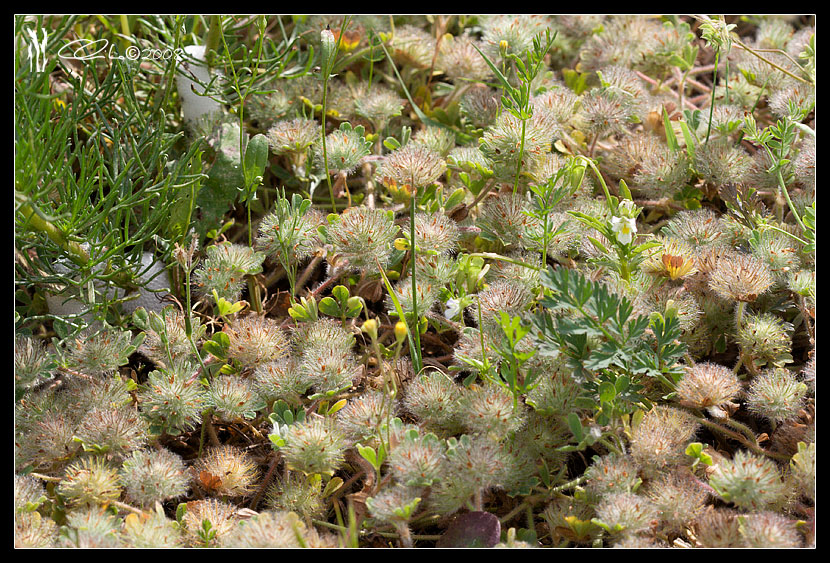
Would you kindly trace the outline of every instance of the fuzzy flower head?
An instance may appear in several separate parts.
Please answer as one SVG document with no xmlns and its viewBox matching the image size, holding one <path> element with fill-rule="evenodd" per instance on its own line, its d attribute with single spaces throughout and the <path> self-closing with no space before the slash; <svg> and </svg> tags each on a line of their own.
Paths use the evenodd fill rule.
<svg viewBox="0 0 830 563">
<path fill-rule="evenodd" d="M 320 237 L 317 229 L 324 224 L 325 219 L 322 213 L 310 207 L 302 212 L 303 204 L 297 206 L 285 198 L 279 198 L 275 204 L 275 208 L 261 219 L 256 240 L 256 247 L 262 251 L 268 256 L 276 259 L 283 264 L 291 265 L 310 258 L 320 244 Z"/>
<path fill-rule="evenodd" d="M 451 37 L 445 37 L 441 43 L 437 61 L 437 67 L 443 70 L 447 76 L 453 79 L 463 79 L 478 82 L 484 82 L 490 77 L 492 73 L 489 67 L 473 45 L 477 45 L 481 50 L 482 46 L 474 40 L 465 36 Z"/>
<path fill-rule="evenodd" d="M 231 422 L 240 419 L 254 419 L 257 411 L 266 407 L 254 389 L 251 380 L 233 376 L 219 376 L 212 379 L 208 388 L 205 392 L 205 404 L 213 408 L 215 416 L 222 421 Z"/>
<path fill-rule="evenodd" d="M 228 356 L 239 361 L 243 366 L 255 368 L 259 364 L 274 361 L 288 354 L 288 339 L 285 333 L 280 327 L 278 322 L 272 319 L 253 315 L 236 319 L 232 325 L 228 324 L 223 329 L 229 340 Z"/>
<path fill-rule="evenodd" d="M 371 153 L 371 142 L 365 139 L 363 126 L 352 127 L 348 122 L 342 122 L 339 129 L 326 136 L 326 155 L 323 154 L 322 143 L 315 145 L 314 156 L 316 165 L 319 170 L 325 170 L 327 162 L 329 174 L 344 173 L 348 175 L 356 169 L 363 158 Z"/>
<path fill-rule="evenodd" d="M 492 124 L 498 116 L 501 106 L 499 98 L 495 91 L 483 84 L 475 84 L 464 94 L 459 103 L 459 107 L 461 112 L 475 127 L 484 128 Z"/>
<path fill-rule="evenodd" d="M 184 495 L 188 489 L 188 482 L 185 465 L 181 457 L 167 449 L 136 450 L 125 460 L 119 472 L 119 477 L 127 495 L 130 499 L 142 506 L 150 506 L 157 502 L 161 502 Z"/>
<path fill-rule="evenodd" d="M 753 511 L 761 510 L 780 501 L 785 493 L 785 487 L 776 464 L 770 459 L 739 449 L 731 460 L 725 460 L 716 465 L 709 479 L 709 483 L 725 501 L 734 503 L 738 507 Z"/>
<path fill-rule="evenodd" d="M 390 89 L 380 86 L 373 86 L 373 88 L 366 94 L 355 99 L 355 114 L 371 121 L 375 127 L 375 131 L 378 132 L 383 128 L 390 118 L 401 115 L 401 112 L 404 106 L 404 100 Z"/>
<path fill-rule="evenodd" d="M 772 286 L 774 279 L 768 266 L 753 256 L 746 254 L 727 254 L 718 260 L 714 268 L 709 275 L 709 287 L 722 298 L 732 301 L 752 302 Z"/>
<path fill-rule="evenodd" d="M 54 359 L 46 350 L 45 346 L 30 336 L 18 335 L 15 340 L 14 355 L 14 375 L 16 385 L 25 389 L 33 386 L 49 376 L 48 370 L 54 366 Z"/>
<path fill-rule="evenodd" d="M 118 482 L 117 470 L 110 466 L 101 457 L 85 457 L 67 468 L 64 477 L 58 485 L 57 491 L 68 500 L 69 505 L 78 506 L 104 504 L 112 500 L 117 500 L 121 494 L 121 489 Z"/>
<path fill-rule="evenodd" d="M 267 135 L 268 141 L 272 152 L 276 155 L 283 155 L 291 153 L 302 153 L 317 140 L 320 133 L 320 128 L 315 120 L 298 118 L 296 119 L 279 121 L 268 130 Z"/>
<path fill-rule="evenodd" d="M 205 259 L 194 272 L 194 281 L 198 294 L 206 296 L 212 296 L 214 291 L 220 297 L 232 302 L 238 301 L 241 295 L 246 275 L 254 275 L 261 272 L 265 255 L 245 245 L 224 242 L 207 247 Z"/>
<path fill-rule="evenodd" d="M 335 257 L 346 260 L 350 269 L 371 272 L 377 271 L 377 261 L 383 266 L 387 265 L 393 249 L 393 242 L 399 231 L 391 216 L 385 211 L 361 206 L 348 208 L 336 218 L 331 221 L 327 227 L 326 232 L 328 243 L 332 245 Z"/>
<path fill-rule="evenodd" d="M 793 325 L 768 312 L 760 314 L 747 314 L 737 332 L 736 340 L 743 356 L 751 359 L 756 366 L 768 365 L 781 367 L 793 361 L 791 350 Z"/>
<path fill-rule="evenodd" d="M 446 170 L 446 163 L 440 154 L 423 145 L 412 142 L 390 153 L 379 168 L 376 174 L 383 184 L 389 187 L 393 186 L 411 192 L 430 185 L 443 175 Z"/>
<path fill-rule="evenodd" d="M 708 362 L 703 362 L 687 368 L 684 377 L 677 383 L 677 397 L 684 404 L 697 408 L 707 408 L 720 405 L 738 398 L 741 390 L 740 382 L 732 370 L 724 366 Z"/>
<path fill-rule="evenodd" d="M 181 361 L 168 368 L 150 372 L 147 381 L 139 391 L 139 405 L 143 415 L 150 423 L 150 430 L 154 433 L 164 432 L 173 435 L 190 430 L 201 422 L 204 398 L 201 385 L 195 377 L 196 367 L 188 362 Z"/>
<path fill-rule="evenodd" d="M 130 331 L 122 331 L 115 329 L 110 329 L 91 335 L 75 339 L 68 345 L 68 365 L 73 369 L 89 375 L 102 376 L 112 373 L 120 366 L 125 365 L 128 361 L 129 355 L 136 349 L 131 345 L 132 337 Z"/>
<path fill-rule="evenodd" d="M 289 468 L 308 474 L 318 473 L 332 475 L 344 463 L 344 453 L 347 446 L 346 440 L 339 428 L 328 419 L 310 418 L 303 422 L 298 422 L 289 426 L 285 437 L 285 444 L 280 450 Z"/>
<path fill-rule="evenodd" d="M 257 465 L 245 451 L 235 447 L 225 445 L 211 449 L 202 457 L 197 460 L 193 467 L 194 480 L 197 486 L 207 494 L 225 497 L 233 497 L 245 495 L 252 490 L 258 474 Z"/>
<path fill-rule="evenodd" d="M 798 381 L 795 374 L 789 370 L 781 368 L 774 368 L 765 371 L 753 378 L 747 393 L 747 407 L 749 411 L 778 423 L 797 417 L 799 411 L 803 406 L 807 388 L 806 384 Z"/>
</svg>

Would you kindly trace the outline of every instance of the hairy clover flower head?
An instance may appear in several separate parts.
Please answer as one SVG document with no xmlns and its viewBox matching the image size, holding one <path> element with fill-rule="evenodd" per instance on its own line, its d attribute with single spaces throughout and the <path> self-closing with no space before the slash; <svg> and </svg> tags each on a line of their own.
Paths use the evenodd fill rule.
<svg viewBox="0 0 830 563">
<path fill-rule="evenodd" d="M 745 314 L 742 324 L 737 331 L 736 340 L 744 356 L 752 359 L 756 366 L 770 365 L 780 367 L 792 361 L 791 351 L 792 337 L 792 325 L 770 313 Z"/>
<path fill-rule="evenodd" d="M 366 94 L 355 99 L 355 114 L 365 118 L 372 122 L 377 133 L 389 119 L 396 116 L 400 116 L 404 105 L 404 100 L 390 89 L 380 86 L 373 86 L 371 90 Z"/>
<path fill-rule="evenodd" d="M 196 366 L 188 361 L 179 361 L 169 368 L 164 368 L 150 372 L 147 381 L 139 391 L 139 406 L 143 415 L 151 422 L 151 427 L 157 427 L 169 434 L 174 434 L 192 429 L 201 422 L 204 398 L 202 388 L 197 378 L 193 377 L 196 372 Z"/>
<path fill-rule="evenodd" d="M 289 344 L 287 336 L 276 320 L 255 315 L 248 316 L 236 319 L 233 324 L 228 324 L 223 328 L 230 344 L 228 351 L 229 357 L 239 360 L 245 367 L 255 367 L 262 363 L 277 360 L 288 353 Z"/>
<path fill-rule="evenodd" d="M 460 36 L 449 39 L 445 38 L 440 45 L 436 66 L 444 71 L 447 76 L 453 79 L 461 78 L 478 82 L 483 82 L 490 78 L 492 73 L 489 67 L 474 46 L 475 45 L 482 49 L 484 45 L 469 36 Z"/>
<path fill-rule="evenodd" d="M 366 140 L 364 136 L 364 128 L 360 126 L 352 128 L 350 124 L 344 122 L 338 130 L 333 131 L 326 136 L 326 155 L 323 154 L 322 143 L 315 145 L 314 152 L 314 157 L 316 165 L 319 170 L 324 170 L 327 162 L 329 174 L 344 173 L 348 175 L 356 169 L 366 155 L 370 154 L 371 148 L 371 142 Z"/>
<path fill-rule="evenodd" d="M 220 297 L 232 302 L 239 300 L 245 281 L 245 275 L 253 275 L 261 272 L 265 255 L 245 245 L 227 242 L 212 245 L 206 248 L 206 257 L 194 273 L 194 281 L 198 294 L 206 296 L 212 296 L 214 291 Z"/>
<path fill-rule="evenodd" d="M 446 163 L 440 154 L 424 145 L 411 142 L 389 154 L 376 172 L 376 177 L 387 185 L 407 186 L 416 190 L 430 185 L 443 175 L 446 170 Z"/>
<path fill-rule="evenodd" d="M 422 375 L 407 386 L 402 403 L 406 411 L 415 416 L 425 427 L 438 432 L 448 431 L 452 433 L 460 428 L 458 420 L 458 401 L 461 395 L 461 390 L 450 378 L 439 372 L 433 372 Z"/>
<path fill-rule="evenodd" d="M 382 267 L 387 264 L 393 250 L 393 242 L 399 231 L 392 218 L 385 211 L 362 206 L 348 208 L 335 220 L 328 225 L 326 230 L 328 242 L 332 245 L 334 254 L 346 260 L 351 269 L 372 272 L 377 270 L 377 260 Z"/>
<path fill-rule="evenodd" d="M 242 418 L 252 419 L 256 416 L 256 412 L 265 406 L 255 391 L 250 380 L 234 376 L 219 376 L 212 379 L 209 386 L 205 392 L 205 404 L 214 409 L 214 415 L 221 420 L 227 422 L 232 422 Z"/>
<path fill-rule="evenodd" d="M 84 457 L 67 468 L 62 479 L 58 485 L 57 489 L 60 494 L 67 499 L 70 505 L 77 506 L 104 504 L 112 500 L 117 500 L 122 493 L 118 483 L 117 470 L 110 466 L 102 457 Z"/>
<path fill-rule="evenodd" d="M 225 497 L 233 497 L 242 496 L 253 490 L 253 486 L 258 476 L 257 463 L 243 450 L 234 446 L 222 445 L 208 450 L 205 455 L 197 460 L 193 467 L 194 483 L 207 494 Z"/>
<path fill-rule="evenodd" d="M 749 411 L 778 423 L 795 418 L 804 403 L 807 387 L 804 383 L 797 380 L 795 373 L 783 368 L 772 368 L 765 371 L 753 378 L 747 391 L 747 407 Z"/>
<path fill-rule="evenodd" d="M 320 134 L 320 128 L 316 121 L 311 119 L 297 118 L 295 119 L 279 121 L 272 126 L 267 132 L 268 141 L 272 152 L 277 155 L 282 155 L 290 153 L 302 153 L 317 140 Z"/>
<path fill-rule="evenodd" d="M 780 501 L 785 493 L 785 487 L 776 464 L 770 459 L 739 449 L 731 460 L 724 460 L 716 465 L 709 479 L 709 484 L 728 502 L 734 503 L 737 507 L 755 511 L 762 510 Z"/>
<path fill-rule="evenodd" d="M 462 97 L 459 103 L 460 111 L 475 127 L 482 128 L 487 127 L 493 123 L 499 114 L 501 104 L 498 96 L 495 91 L 483 84 L 472 85 Z"/>
<path fill-rule="evenodd" d="M 750 548 L 795 548 L 802 547 L 802 535 L 798 530 L 796 521 L 776 512 L 768 511 L 762 511 L 737 517 L 744 546 Z"/>
<path fill-rule="evenodd" d="M 679 400 L 696 408 L 706 408 L 720 405 L 735 399 L 740 395 L 742 389 L 739 380 L 732 370 L 724 366 L 708 362 L 701 362 L 691 367 L 687 367 L 684 376 L 677 384 L 677 396 Z"/>
<path fill-rule="evenodd" d="M 152 506 L 156 501 L 161 502 L 182 496 L 188 492 L 188 478 L 184 462 L 180 456 L 166 449 L 134 450 L 129 457 L 125 459 L 119 472 L 120 481 L 128 497 L 133 501 L 142 506 Z"/>
<path fill-rule="evenodd" d="M 726 255 L 718 260 L 715 267 L 709 274 L 709 287 L 722 298 L 734 301 L 752 302 L 771 287 L 774 282 L 772 272 L 768 266 L 750 254 L 735 253 Z"/>
<path fill-rule="evenodd" d="M 340 429 L 330 419 L 310 418 L 303 422 L 294 423 L 289 427 L 285 437 L 285 445 L 280 449 L 289 468 L 308 474 L 318 473 L 331 475 L 340 467 L 344 460 L 344 454 L 347 443 L 345 438 Z"/>
</svg>

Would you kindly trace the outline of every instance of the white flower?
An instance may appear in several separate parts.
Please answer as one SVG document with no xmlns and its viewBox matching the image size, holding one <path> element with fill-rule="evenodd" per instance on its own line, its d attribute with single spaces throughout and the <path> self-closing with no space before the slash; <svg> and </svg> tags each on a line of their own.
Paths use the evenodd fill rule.
<svg viewBox="0 0 830 563">
<path fill-rule="evenodd" d="M 636 222 L 635 218 L 621 217 L 613 217 L 611 220 L 612 228 L 618 241 L 623 244 L 629 244 L 633 240 L 634 236 L 637 231 Z"/>
<path fill-rule="evenodd" d="M 452 298 L 449 298 L 445 304 L 446 308 L 444 312 L 444 315 L 447 319 L 452 320 L 460 313 L 461 307 L 460 300 Z"/>
</svg>

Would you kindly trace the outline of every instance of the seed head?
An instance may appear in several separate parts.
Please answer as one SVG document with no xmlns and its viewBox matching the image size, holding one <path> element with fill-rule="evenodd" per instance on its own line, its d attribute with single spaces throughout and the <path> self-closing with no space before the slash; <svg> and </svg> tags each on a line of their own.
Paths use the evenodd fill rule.
<svg viewBox="0 0 830 563">
<path fill-rule="evenodd" d="M 351 440 L 358 442 L 364 442 L 377 432 L 386 421 L 389 415 L 394 409 L 385 393 L 378 391 L 367 391 L 363 395 L 351 399 L 347 405 L 337 413 L 337 421 L 342 432 Z"/>
<path fill-rule="evenodd" d="M 703 488 L 688 474 L 675 472 L 663 475 L 649 484 L 646 490 L 646 494 L 659 512 L 660 524 L 662 529 L 668 533 L 677 534 L 682 533 L 686 526 L 701 513 L 708 496 L 707 491 Z"/>
<path fill-rule="evenodd" d="M 718 259 L 714 268 L 709 274 L 709 285 L 712 290 L 724 299 L 735 301 L 752 302 L 760 295 L 767 291 L 773 284 L 773 276 L 768 266 L 749 254 L 734 253 L 736 254 L 727 254 Z"/>
<path fill-rule="evenodd" d="M 55 365 L 52 355 L 48 353 L 44 345 L 30 336 L 18 335 L 15 340 L 14 357 L 14 370 L 15 384 L 19 387 L 25 389 L 33 387 L 50 376 L 49 369 Z"/>
<path fill-rule="evenodd" d="M 586 481 L 586 491 L 597 497 L 603 497 L 608 494 L 621 493 L 632 493 L 636 492 L 643 480 L 638 476 L 637 465 L 633 458 L 629 455 L 623 455 L 612 452 L 601 457 L 595 456 L 593 464 L 589 466 L 585 473 Z"/>
<path fill-rule="evenodd" d="M 212 296 L 214 290 L 220 297 L 232 302 L 239 301 L 245 281 L 245 275 L 249 274 L 253 275 L 261 272 L 265 255 L 252 249 L 248 246 L 224 242 L 207 247 L 206 252 L 207 256 L 194 272 L 194 281 L 198 295 Z"/>
<path fill-rule="evenodd" d="M 208 388 L 205 392 L 205 405 L 213 407 L 215 416 L 221 420 L 231 422 L 242 418 L 251 419 L 255 418 L 257 411 L 263 409 L 265 405 L 254 390 L 252 382 L 248 379 L 244 379 L 236 376 L 219 376 L 212 379 Z"/>
<path fill-rule="evenodd" d="M 101 457 L 84 457 L 67 468 L 62 479 L 57 488 L 58 492 L 67 499 L 70 505 L 77 506 L 105 504 L 112 500 L 117 500 L 122 493 L 118 483 L 117 470 L 110 466 Z"/>
<path fill-rule="evenodd" d="M 326 229 L 328 242 L 332 245 L 335 255 L 347 261 L 348 265 L 351 269 L 367 272 L 377 272 L 377 259 L 383 267 L 387 265 L 393 249 L 393 242 L 398 233 L 399 229 L 387 213 L 379 209 L 371 209 L 367 207 L 350 207 L 340 214 L 338 218 L 329 224 Z"/>
<path fill-rule="evenodd" d="M 80 439 L 84 445 L 90 447 L 94 446 L 111 457 L 120 458 L 145 444 L 147 440 L 147 423 L 133 406 L 123 406 L 115 409 L 94 409 L 85 415 L 76 431 L 76 438 Z"/>
<path fill-rule="evenodd" d="M 461 112 L 475 127 L 483 129 L 491 125 L 497 117 L 501 106 L 500 101 L 496 93 L 484 84 L 475 84 L 464 94 L 459 103 L 459 107 Z"/>
<path fill-rule="evenodd" d="M 68 353 L 67 364 L 73 369 L 89 375 L 102 377 L 112 373 L 119 367 L 126 364 L 129 356 L 133 349 L 131 345 L 132 335 L 129 331 L 122 331 L 115 329 L 108 329 L 95 334 L 83 336 L 75 339 L 68 345 Z"/>
<path fill-rule="evenodd" d="M 499 441 L 520 427 L 525 421 L 524 411 L 514 411 L 512 395 L 502 387 L 492 384 L 486 385 L 476 385 L 462 391 L 462 395 L 459 404 L 459 419 L 464 426 L 467 433 L 474 435 L 483 435 Z"/>
<path fill-rule="evenodd" d="M 380 131 L 390 118 L 401 115 L 401 111 L 404 106 L 404 100 L 390 89 L 380 86 L 374 86 L 366 95 L 355 98 L 355 114 L 362 117 L 366 118 L 374 124 L 376 133 Z"/>
<path fill-rule="evenodd" d="M 267 129 L 272 126 L 280 119 L 286 117 L 291 108 L 293 102 L 285 92 L 277 90 L 268 94 L 252 95 L 247 101 L 245 108 L 246 114 L 250 115 L 251 119 L 257 123 L 260 129 Z"/>
<path fill-rule="evenodd" d="M 648 530 L 656 524 L 659 518 L 659 511 L 647 498 L 631 493 L 620 492 L 605 495 L 596 507 L 597 518 L 613 529 L 619 527 L 622 534 L 629 535 Z"/>
<path fill-rule="evenodd" d="M 297 367 L 297 360 L 292 357 L 286 357 L 273 361 L 260 364 L 255 368 L 253 386 L 260 401 L 266 404 L 270 404 L 274 401 L 281 399 L 293 405 L 299 404 L 302 397 L 311 385 L 311 381 L 303 377 Z"/>
<path fill-rule="evenodd" d="M 507 193 L 487 199 L 482 206 L 480 215 L 475 225 L 482 229 L 482 237 L 498 241 L 515 249 L 536 249 L 537 244 L 528 234 L 537 231 L 539 227 L 539 220 L 529 215 L 531 209 L 528 201 L 520 194 L 511 194 Z"/>
<path fill-rule="evenodd" d="M 285 457 L 286 462 L 289 468 L 309 475 L 316 473 L 332 475 L 342 464 L 344 460 L 344 452 L 347 445 L 345 438 L 340 429 L 328 419 L 310 418 L 305 421 L 292 424 L 285 436 L 285 444 L 280 450 Z"/>
<path fill-rule="evenodd" d="M 302 474 L 290 471 L 288 477 L 284 479 L 279 479 L 268 489 L 267 496 L 269 506 L 276 511 L 290 511 L 301 515 L 306 518 L 318 518 L 324 515 L 326 508 L 320 483 Z"/>
<path fill-rule="evenodd" d="M 470 80 L 476 82 L 483 82 L 489 79 L 492 73 L 489 67 L 474 46 L 483 49 L 483 44 L 468 36 L 464 35 L 444 39 L 440 45 L 440 49 L 436 63 L 437 68 L 442 69 L 447 76 L 455 80 L 459 79 Z"/>
<path fill-rule="evenodd" d="M 816 472 L 816 446 L 815 442 L 805 443 L 801 441 L 798 445 L 798 451 L 792 457 L 790 463 L 790 469 L 796 485 L 799 491 L 810 500 L 815 502 L 817 477 Z"/>
<path fill-rule="evenodd" d="M 125 519 L 122 540 L 130 547 L 151 549 L 156 548 L 179 548 L 183 546 L 183 539 L 175 521 L 168 519 L 163 513 L 153 512 L 149 518 L 144 520 L 134 515 L 128 515 Z"/>
<path fill-rule="evenodd" d="M 143 415 L 149 420 L 152 429 L 173 435 L 190 430 L 200 423 L 204 400 L 202 389 L 198 379 L 192 377 L 197 368 L 188 362 L 177 362 L 174 366 L 150 372 L 147 382 L 139 390 L 139 405 Z"/>
<path fill-rule="evenodd" d="M 233 325 L 227 324 L 223 330 L 227 335 L 230 343 L 228 350 L 229 357 L 239 360 L 245 367 L 254 368 L 263 363 L 275 361 L 288 354 L 288 339 L 276 320 L 255 315 L 248 316 L 236 319 Z"/>
<path fill-rule="evenodd" d="M 202 500 L 187 502 L 187 509 L 183 518 L 186 542 L 191 546 L 204 546 L 204 541 L 199 534 L 202 529 L 204 520 L 209 520 L 212 530 L 216 532 L 214 540 L 218 545 L 222 545 L 238 525 L 235 518 L 237 507 L 232 504 L 216 499 L 209 498 Z"/>
<path fill-rule="evenodd" d="M 426 428 L 440 432 L 454 433 L 461 428 L 458 419 L 458 402 L 461 396 L 461 392 L 458 386 L 448 377 L 438 372 L 430 372 L 422 375 L 416 380 L 409 384 L 404 395 L 403 404 L 406 410 L 417 418 Z"/>
<path fill-rule="evenodd" d="M 703 247 L 725 245 L 724 228 L 715 212 L 709 209 L 703 208 L 696 210 L 686 210 L 678 212 L 663 229 L 663 234 L 669 237 L 681 240 L 689 245 L 697 252 Z"/>
<path fill-rule="evenodd" d="M 314 352 L 319 349 L 334 349 L 346 354 L 352 352 L 355 341 L 351 333 L 346 330 L 339 321 L 329 318 L 322 318 L 314 322 L 300 324 L 293 330 L 292 341 L 297 352 L 301 355 Z"/>
<path fill-rule="evenodd" d="M 366 504 L 372 517 L 383 523 L 394 523 L 405 522 L 409 519 L 405 516 L 404 508 L 411 504 L 420 498 L 420 489 L 397 484 L 386 488 L 374 496 L 367 499 Z"/>
<path fill-rule="evenodd" d="M 160 322 L 150 322 L 146 330 L 147 335 L 144 343 L 149 352 L 150 356 L 156 364 L 166 366 L 171 360 L 175 363 L 180 360 L 189 358 L 192 353 L 192 347 L 186 333 L 186 325 L 184 315 L 171 306 L 163 309 L 160 313 L 150 312 L 150 318 Z M 206 332 L 206 326 L 202 325 L 199 317 L 191 316 L 191 334 L 194 342 L 198 342 Z M 157 332 L 157 327 L 161 328 L 161 332 Z"/>
<path fill-rule="evenodd" d="M 751 168 L 751 158 L 745 150 L 739 145 L 734 145 L 728 137 L 711 138 L 709 144 L 702 144 L 697 147 L 695 153 L 695 169 L 706 182 L 718 187 L 728 184 L 741 183 Z"/>
<path fill-rule="evenodd" d="M 279 121 L 266 131 L 270 149 L 276 155 L 283 155 L 291 153 L 304 153 L 318 138 L 320 134 L 320 127 L 315 120 L 299 118 L 290 120 Z"/>
<path fill-rule="evenodd" d="M 709 483 L 725 501 L 734 503 L 738 507 L 754 511 L 762 510 L 780 501 L 785 493 L 785 487 L 775 463 L 767 458 L 739 450 L 731 460 L 725 460 L 716 465 L 709 479 Z"/>
<path fill-rule="evenodd" d="M 742 390 L 739 380 L 732 370 L 724 366 L 708 362 L 703 362 L 687 368 L 683 378 L 677 383 L 677 397 L 682 403 L 697 408 L 707 408 L 724 404 L 737 398 Z"/>
<path fill-rule="evenodd" d="M 123 547 L 118 531 L 120 524 L 120 520 L 110 512 L 101 507 L 91 506 L 85 506 L 67 513 L 66 522 L 67 527 L 74 529 L 76 533 L 62 535 L 58 541 L 58 547 L 69 547 L 86 549 L 93 548 L 118 548 Z"/>
<path fill-rule="evenodd" d="M 357 168 L 363 157 L 371 153 L 371 142 L 365 139 L 363 126 L 351 127 L 350 123 L 344 122 L 339 129 L 329 133 L 326 137 L 326 150 L 325 161 L 321 143 L 314 146 L 314 160 L 318 170 L 325 170 L 325 163 L 328 162 L 328 173 L 334 175 L 341 173 L 350 174 Z"/>
<path fill-rule="evenodd" d="M 446 164 L 442 156 L 424 144 L 419 144 L 412 142 L 396 150 L 388 155 L 376 172 L 376 176 L 384 185 L 407 186 L 415 190 L 426 187 L 440 178 L 446 170 Z"/>
<path fill-rule="evenodd" d="M 752 378 L 747 394 L 747 407 L 750 412 L 778 423 L 797 417 L 800 409 L 803 407 L 807 388 L 805 384 L 797 380 L 795 373 L 783 368 L 772 368 Z"/>
<path fill-rule="evenodd" d="M 737 516 L 741 533 L 744 542 L 744 546 L 750 548 L 796 548 L 802 546 L 802 536 L 797 529 L 795 521 L 775 512 L 765 511 L 756 513 Z"/>
<path fill-rule="evenodd" d="M 188 480 L 184 463 L 181 457 L 171 451 L 163 449 L 136 450 L 124 461 L 119 472 L 120 481 L 129 499 L 142 506 L 151 506 L 156 502 L 161 502 L 181 496 L 188 492 Z"/>
<path fill-rule="evenodd" d="M 709 505 L 695 521 L 695 534 L 698 544 L 703 547 L 714 548 L 742 547 L 743 543 L 738 520 L 739 512 L 726 508 L 715 508 Z"/>
<path fill-rule="evenodd" d="M 222 497 L 234 497 L 243 496 L 252 491 L 258 475 L 257 465 L 245 451 L 232 446 L 224 445 L 210 449 L 203 457 L 197 460 L 193 467 L 194 484 L 207 494 Z"/>
<path fill-rule="evenodd" d="M 390 454 L 389 459 L 389 467 L 396 481 L 410 487 L 417 487 L 430 486 L 442 478 L 446 461 L 444 443 L 431 434 L 416 437 L 408 436 L 396 445 Z"/>
<path fill-rule="evenodd" d="M 769 313 L 756 314 L 745 314 L 743 324 L 737 329 L 736 340 L 741 350 L 742 355 L 752 359 L 756 366 L 770 365 L 779 367 L 792 362 L 791 348 L 792 342 L 792 325 Z"/>
<path fill-rule="evenodd" d="M 35 548 L 52 547 L 57 534 L 58 528 L 53 519 L 42 517 L 39 512 L 24 512 L 26 513 L 16 514 L 14 520 L 14 548 Z"/>
<path fill-rule="evenodd" d="M 401 64 L 423 69 L 427 68 L 431 65 L 433 56 L 435 52 L 435 39 L 427 32 L 417 27 L 410 25 L 404 25 L 396 28 L 391 41 L 392 53 L 394 59 Z"/>
<path fill-rule="evenodd" d="M 639 465 L 644 476 L 651 476 L 661 471 L 665 468 L 674 466 L 686 461 L 685 449 L 697 432 L 698 424 L 692 416 L 686 412 L 672 407 L 662 406 L 656 406 L 645 416 L 634 432 L 631 441 L 631 455 Z"/>
</svg>

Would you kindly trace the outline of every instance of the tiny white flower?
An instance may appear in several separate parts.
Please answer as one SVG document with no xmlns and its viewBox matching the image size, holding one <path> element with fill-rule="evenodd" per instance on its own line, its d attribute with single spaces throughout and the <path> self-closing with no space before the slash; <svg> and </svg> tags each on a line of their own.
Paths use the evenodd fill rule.
<svg viewBox="0 0 830 563">
<path fill-rule="evenodd" d="M 612 229 L 616 235 L 618 241 L 623 244 L 629 244 L 633 240 L 634 236 L 637 231 L 636 222 L 635 218 L 621 217 L 614 217 L 611 219 Z"/>
<path fill-rule="evenodd" d="M 444 312 L 445 318 L 452 320 L 460 313 L 461 309 L 460 302 L 458 299 L 451 298 L 445 304 L 446 308 Z"/>
</svg>

